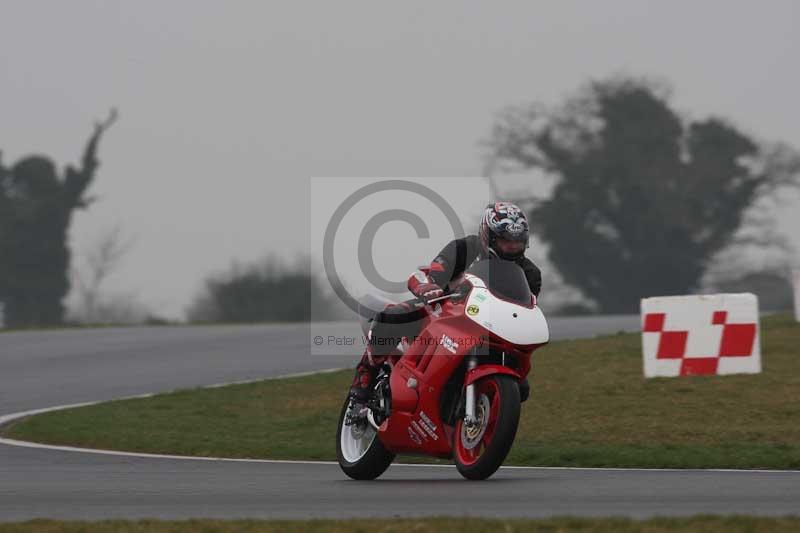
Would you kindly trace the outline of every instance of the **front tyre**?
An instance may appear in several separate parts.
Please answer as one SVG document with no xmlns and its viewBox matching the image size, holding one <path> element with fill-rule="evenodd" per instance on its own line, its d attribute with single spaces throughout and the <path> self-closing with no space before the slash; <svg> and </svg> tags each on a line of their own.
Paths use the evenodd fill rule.
<svg viewBox="0 0 800 533">
<path fill-rule="evenodd" d="M 464 477 L 471 480 L 482 480 L 488 478 L 501 466 L 513 444 L 518 426 L 520 414 L 520 391 L 516 380 L 512 376 L 497 374 L 481 379 L 475 383 L 476 408 L 475 413 L 477 421 L 474 427 L 467 427 L 462 418 L 456 424 L 454 452 L 455 462 L 459 473 Z"/>
<path fill-rule="evenodd" d="M 352 479 L 361 480 L 372 480 L 381 475 L 391 464 L 395 455 L 386 450 L 378 438 L 375 430 L 365 419 L 347 426 L 345 423 L 350 405 L 349 397 L 345 402 L 340 415 L 337 434 L 337 460 L 344 473 Z"/>
</svg>

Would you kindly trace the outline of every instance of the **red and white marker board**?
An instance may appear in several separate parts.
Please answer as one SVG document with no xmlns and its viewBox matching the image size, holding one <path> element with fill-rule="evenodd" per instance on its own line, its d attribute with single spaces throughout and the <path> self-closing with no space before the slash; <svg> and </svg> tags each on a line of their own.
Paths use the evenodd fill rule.
<svg viewBox="0 0 800 533">
<path fill-rule="evenodd" d="M 758 301 L 754 293 L 728 294 L 656 297 L 641 300 L 642 326 L 642 339 L 645 377 L 670 377 L 688 375 L 717 375 L 761 372 Z"/>
</svg>

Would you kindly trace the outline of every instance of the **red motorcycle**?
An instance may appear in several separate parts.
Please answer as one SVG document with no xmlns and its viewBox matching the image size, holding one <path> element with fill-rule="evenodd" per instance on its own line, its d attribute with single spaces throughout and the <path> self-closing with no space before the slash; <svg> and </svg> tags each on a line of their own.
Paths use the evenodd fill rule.
<svg viewBox="0 0 800 533">
<path fill-rule="evenodd" d="M 424 309 L 421 332 L 409 343 L 405 339 L 390 355 L 377 376 L 372 400 L 365 406 L 348 399 L 342 408 L 337 433 L 337 457 L 342 470 L 351 478 L 362 480 L 375 479 L 385 471 L 398 453 L 453 458 L 459 472 L 467 479 L 479 480 L 488 478 L 501 466 L 512 446 L 518 426 L 521 404 L 529 395 L 527 376 L 530 370 L 532 352 L 549 341 L 548 326 L 520 268 L 510 261 L 483 260 L 473 264 L 453 286 L 452 293 L 432 301 L 418 303 Z M 365 312 L 362 316 L 362 328 L 367 335 L 369 321 L 375 316 Z M 374 298 L 368 307 L 376 309 Z"/>
</svg>

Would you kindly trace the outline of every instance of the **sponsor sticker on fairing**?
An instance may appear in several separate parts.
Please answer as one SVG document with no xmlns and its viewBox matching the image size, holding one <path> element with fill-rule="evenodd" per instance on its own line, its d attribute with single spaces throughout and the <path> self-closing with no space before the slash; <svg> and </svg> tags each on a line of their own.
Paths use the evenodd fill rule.
<svg viewBox="0 0 800 533">
<path fill-rule="evenodd" d="M 435 440 L 438 440 L 438 436 L 436 433 L 437 426 L 433 424 L 429 417 L 422 411 L 420 411 L 420 415 L 419 424 L 422 428 L 429 436 Z"/>
<path fill-rule="evenodd" d="M 409 432 L 414 432 L 416 433 L 418 440 L 421 436 L 421 439 L 427 441 L 428 439 L 426 433 L 420 426 L 416 421 L 412 420 L 409 427 Z M 414 440 L 420 444 L 422 440 L 418 441 Z"/>
<path fill-rule="evenodd" d="M 408 430 L 409 437 L 417 444 L 420 445 L 422 444 L 422 440 L 419 434 L 417 434 L 409 425 Z"/>
<path fill-rule="evenodd" d="M 445 334 L 443 334 L 441 340 L 441 345 L 450 352 L 454 354 L 456 353 L 459 346 L 455 341 Z"/>
<path fill-rule="evenodd" d="M 423 435 L 424 436 L 426 432 L 433 440 L 439 440 L 439 437 L 436 433 L 436 427 L 432 424 L 430 419 L 424 413 L 420 411 L 420 417 L 419 422 L 415 421 L 412 421 L 411 424 L 415 429 L 419 429 L 421 427 L 424 432 Z"/>
</svg>

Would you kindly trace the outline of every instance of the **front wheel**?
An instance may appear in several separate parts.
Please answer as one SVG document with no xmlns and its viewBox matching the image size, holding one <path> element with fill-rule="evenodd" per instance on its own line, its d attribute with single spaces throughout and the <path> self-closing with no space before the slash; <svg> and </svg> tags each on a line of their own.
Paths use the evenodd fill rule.
<svg viewBox="0 0 800 533">
<path fill-rule="evenodd" d="M 475 406 L 476 424 L 472 427 L 468 427 L 461 418 L 456 425 L 454 449 L 455 463 L 460 474 L 467 479 L 480 480 L 488 478 L 501 466 L 513 444 L 518 426 L 520 414 L 520 391 L 516 380 L 510 376 L 497 374 L 486 377 L 475 383 Z"/>
<path fill-rule="evenodd" d="M 349 397 L 345 402 L 340 415 L 337 436 L 337 457 L 340 467 L 347 476 L 357 480 L 372 480 L 381 475 L 390 465 L 394 459 L 395 455 L 386 450 L 378 438 L 375 430 L 364 418 L 347 426 L 346 422 L 348 412 L 352 407 Z"/>
</svg>

